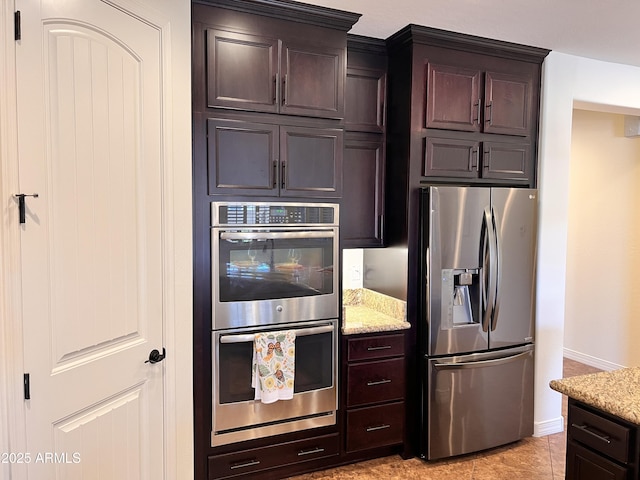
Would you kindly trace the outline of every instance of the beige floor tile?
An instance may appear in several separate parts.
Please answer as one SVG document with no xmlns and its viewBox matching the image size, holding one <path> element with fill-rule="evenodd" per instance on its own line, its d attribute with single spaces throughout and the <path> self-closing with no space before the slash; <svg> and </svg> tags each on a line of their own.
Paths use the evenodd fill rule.
<svg viewBox="0 0 640 480">
<path fill-rule="evenodd" d="M 490 451 L 478 456 L 475 462 L 473 478 L 486 478 L 490 472 L 507 476 L 511 474 L 511 478 L 529 478 L 518 476 L 525 473 L 533 478 L 543 478 L 550 479 L 553 475 L 548 441 L 546 437 L 537 438 L 529 437 L 513 444 Z"/>
</svg>

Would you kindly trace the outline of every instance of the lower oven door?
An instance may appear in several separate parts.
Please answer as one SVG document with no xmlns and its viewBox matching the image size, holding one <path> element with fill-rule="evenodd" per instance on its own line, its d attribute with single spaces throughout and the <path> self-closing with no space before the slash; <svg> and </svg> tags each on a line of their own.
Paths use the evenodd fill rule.
<svg viewBox="0 0 640 480">
<path fill-rule="evenodd" d="M 337 405 L 337 320 L 280 324 L 276 328 L 240 329 L 213 331 L 212 382 L 212 446 L 220 445 L 278 434 L 335 424 Z M 296 334 L 295 345 L 295 361 L 294 394 L 292 400 L 281 400 L 268 404 L 255 399 L 255 391 L 251 385 L 254 338 L 255 333 L 275 330 L 294 330 Z"/>
</svg>

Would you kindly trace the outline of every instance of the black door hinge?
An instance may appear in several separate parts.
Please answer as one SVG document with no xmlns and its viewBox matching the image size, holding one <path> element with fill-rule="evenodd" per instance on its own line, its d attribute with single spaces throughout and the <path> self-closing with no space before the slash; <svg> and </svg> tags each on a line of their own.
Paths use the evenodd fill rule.
<svg viewBox="0 0 640 480">
<path fill-rule="evenodd" d="M 21 13 L 20 11 L 16 11 L 15 13 L 14 11 L 14 33 L 15 39 L 16 41 L 21 40 Z"/>
<path fill-rule="evenodd" d="M 25 372 L 23 381 L 24 387 L 24 399 L 29 401 L 30 397 L 30 374 Z"/>
</svg>

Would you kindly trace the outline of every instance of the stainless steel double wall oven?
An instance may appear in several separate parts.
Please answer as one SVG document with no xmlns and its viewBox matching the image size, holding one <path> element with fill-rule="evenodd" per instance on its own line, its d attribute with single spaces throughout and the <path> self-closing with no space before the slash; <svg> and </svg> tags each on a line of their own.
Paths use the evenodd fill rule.
<svg viewBox="0 0 640 480">
<path fill-rule="evenodd" d="M 331 204 L 216 202 L 211 204 L 212 292 L 212 446 L 304 429 L 335 424 L 337 403 L 338 253 L 338 205 Z M 255 399 L 251 381 L 254 336 L 257 332 L 294 329 L 296 333 L 294 396 L 292 400 L 282 400 L 266 405 Z"/>
</svg>

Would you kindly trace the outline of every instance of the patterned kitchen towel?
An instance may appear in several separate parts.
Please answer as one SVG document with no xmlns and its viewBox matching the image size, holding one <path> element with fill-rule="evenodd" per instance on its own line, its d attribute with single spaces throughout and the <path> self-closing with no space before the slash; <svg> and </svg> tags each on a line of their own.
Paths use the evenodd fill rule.
<svg viewBox="0 0 640 480">
<path fill-rule="evenodd" d="M 255 390 L 255 399 L 267 404 L 280 400 L 292 399 L 294 387 L 295 361 L 295 331 L 291 330 L 260 333 L 255 333 L 252 367 L 252 386 Z"/>
</svg>

